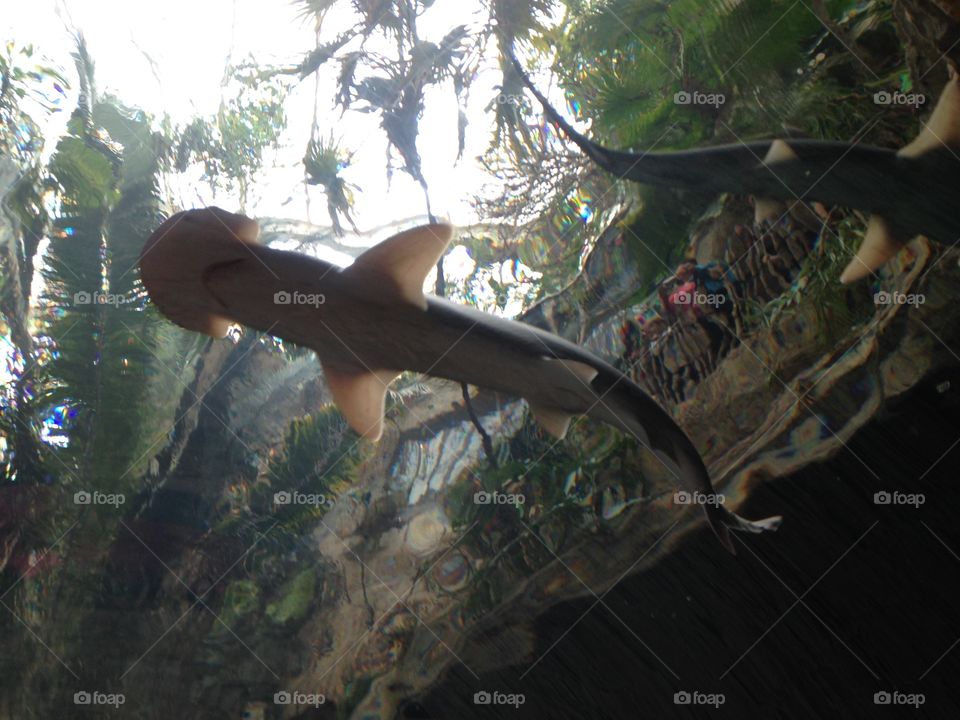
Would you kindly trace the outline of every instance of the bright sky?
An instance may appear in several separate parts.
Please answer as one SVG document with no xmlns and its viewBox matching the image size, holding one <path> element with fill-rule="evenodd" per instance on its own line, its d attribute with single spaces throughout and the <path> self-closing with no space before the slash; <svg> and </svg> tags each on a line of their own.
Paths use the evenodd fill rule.
<svg viewBox="0 0 960 720">
<path fill-rule="evenodd" d="M 38 0 L 17 4 L 17 12 L 0 20 L 0 34 L 21 44 L 31 43 L 66 69 L 68 77 L 76 78 L 70 53 L 75 46 L 67 28 L 82 30 L 95 63 L 97 87 L 158 116 L 167 111 L 175 123 L 214 113 L 220 102 L 221 85 L 227 58 L 239 63 L 251 55 L 263 65 L 293 66 L 316 44 L 312 24 L 297 17 L 299 6 L 283 0 L 171 0 L 155 3 L 110 0 Z M 435 214 L 462 225 L 476 221 L 468 201 L 488 178 L 474 158 L 485 150 L 493 129 L 493 116 L 483 109 L 495 97 L 500 72 L 493 66 L 483 70 L 471 90 L 466 150 L 461 163 L 457 165 L 457 108 L 451 87 L 427 91 L 419 145 Z M 422 191 L 405 173 L 395 172 L 388 190 L 385 169 L 387 142 L 376 114 L 349 112 L 342 117 L 333 107 L 338 64 L 330 63 L 321 70 L 318 107 L 321 138 L 332 134 L 342 139 L 342 146 L 355 152 L 352 166 L 342 174 L 359 188 L 353 218 L 364 229 L 426 212 Z M 311 186 L 308 216 L 301 160 L 310 132 L 315 88 L 313 76 L 300 84 L 287 104 L 289 126 L 276 157 L 268 157 L 246 211 L 255 216 L 282 216 L 329 224 L 325 198 L 320 188 Z M 483 23 L 487 16 L 477 0 L 438 0 L 417 23 L 421 39 L 437 42 L 455 25 Z M 327 15 L 321 42 L 332 40 L 355 19 L 346 1 Z M 198 183 L 182 192 L 181 204 L 191 206 L 214 200 Z M 221 196 L 215 201 L 234 210 L 237 202 Z"/>
</svg>

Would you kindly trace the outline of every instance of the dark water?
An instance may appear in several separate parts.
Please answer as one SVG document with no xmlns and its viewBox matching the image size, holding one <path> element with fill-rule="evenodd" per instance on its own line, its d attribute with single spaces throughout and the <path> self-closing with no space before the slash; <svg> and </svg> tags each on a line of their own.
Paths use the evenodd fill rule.
<svg viewBox="0 0 960 720">
<path fill-rule="evenodd" d="M 625 578 L 598 605 L 593 597 L 565 603 L 546 612 L 536 623 L 537 646 L 533 658 L 544 658 L 520 680 L 534 660 L 482 675 L 479 682 L 457 668 L 443 684 L 406 709 L 404 717 L 601 718 L 859 718 L 916 717 L 947 719 L 960 716 L 955 680 L 960 669 L 960 623 L 955 596 L 960 584 L 960 534 L 956 519 L 960 496 L 956 484 L 956 443 L 960 425 L 960 372 L 954 370 L 926 383 L 911 397 L 859 432 L 836 458 L 760 487 L 743 510 L 752 518 L 782 511 L 786 520 L 775 538 L 746 539 L 735 559 L 725 555 L 707 529 L 682 541 L 675 552 L 646 573 Z M 526 693 L 524 707 L 478 712 L 469 700 L 478 687 Z M 875 506 L 873 493 L 893 488 L 927 497 L 920 509 Z M 721 707 L 677 707 L 673 694 L 682 690 L 724 694 Z M 921 707 L 875 705 L 875 692 L 923 693 Z M 865 471 L 853 452 L 878 472 L 880 483 Z M 950 380 L 952 389 L 941 393 L 936 386 Z M 920 477 L 940 455 L 942 459 L 921 481 Z"/>
</svg>

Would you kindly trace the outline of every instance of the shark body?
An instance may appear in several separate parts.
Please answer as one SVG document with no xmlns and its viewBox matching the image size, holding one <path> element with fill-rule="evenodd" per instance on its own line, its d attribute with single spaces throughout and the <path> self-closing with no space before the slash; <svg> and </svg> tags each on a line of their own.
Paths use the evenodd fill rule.
<svg viewBox="0 0 960 720">
<path fill-rule="evenodd" d="M 385 396 L 390 382 L 406 370 L 479 386 L 526 399 L 539 422 L 554 436 L 563 437 L 573 416 L 586 415 L 623 430 L 656 455 L 681 487 L 703 498 L 717 498 L 699 453 L 674 420 L 622 372 L 580 347 L 543 330 L 422 293 L 424 280 L 453 235 L 449 225 L 429 225 L 401 233 L 366 251 L 351 266 L 342 269 L 312 257 L 256 244 L 256 224 L 247 218 L 214 208 L 183 212 L 168 219 L 148 240 L 141 256 L 141 273 L 151 298 L 168 318 L 191 330 L 222 336 L 231 320 L 316 351 L 334 399 L 350 426 L 365 438 L 378 439 L 382 433 Z M 703 504 L 709 523 L 727 550 L 735 552 L 728 529 L 758 532 L 777 528 L 779 517 L 752 522 L 733 514 L 716 501 Z"/>
<path fill-rule="evenodd" d="M 860 250 L 840 278 L 847 283 L 866 277 L 899 251 L 904 243 L 919 233 L 948 246 L 960 239 L 960 214 L 956 211 L 960 172 L 960 79 L 953 69 L 932 113 L 918 137 L 898 151 L 859 143 L 798 139 L 782 139 L 725 145 L 684 151 L 635 153 L 605 148 L 580 133 L 563 118 L 530 79 L 520 62 L 511 55 L 512 66 L 543 108 L 545 116 L 601 168 L 620 178 L 647 184 L 693 190 L 753 195 L 765 204 L 765 219 L 777 219 L 789 206 L 806 200 L 871 212 L 871 218 Z"/>
</svg>

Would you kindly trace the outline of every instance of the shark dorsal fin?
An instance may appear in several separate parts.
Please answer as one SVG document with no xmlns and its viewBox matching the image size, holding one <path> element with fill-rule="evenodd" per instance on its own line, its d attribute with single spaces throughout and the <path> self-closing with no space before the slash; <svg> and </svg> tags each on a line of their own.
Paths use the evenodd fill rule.
<svg viewBox="0 0 960 720">
<path fill-rule="evenodd" d="M 844 270 L 840 278 L 841 283 L 848 284 L 859 280 L 872 274 L 879 268 L 898 253 L 903 245 L 895 237 L 886 220 L 881 216 L 874 214 L 869 219 L 863 241 L 855 256 Z"/>
<path fill-rule="evenodd" d="M 952 152 L 954 148 L 960 148 L 960 78 L 952 71 L 950 77 L 930 117 L 917 137 L 897 152 L 900 157 L 917 158 L 929 153 L 944 150 Z M 871 215 L 864 239 L 857 253 L 841 275 L 841 283 L 852 283 L 869 275 L 899 252 L 906 238 L 896 237 L 888 222 L 880 215 Z"/>
<path fill-rule="evenodd" d="M 784 215 L 787 207 L 785 203 L 779 200 L 771 198 L 756 197 L 755 204 L 754 224 L 758 226 L 765 222 L 774 222 Z M 797 155 L 787 143 L 780 139 L 775 139 L 771 144 L 769 149 L 763 160 L 763 164 L 767 166 L 798 159 Z"/>
<path fill-rule="evenodd" d="M 528 401 L 531 411 L 536 420 L 546 432 L 558 440 L 562 440 L 565 436 L 571 423 L 573 416 L 567 412 Z"/>
<path fill-rule="evenodd" d="M 960 79 L 953 73 L 950 79 L 942 92 L 930 117 L 917 138 L 897 152 L 899 156 L 915 158 L 930 152 L 947 148 L 960 148 Z"/>
<path fill-rule="evenodd" d="M 334 402 L 352 429 L 364 438 L 376 441 L 382 436 L 386 393 L 390 383 L 398 377 L 400 372 L 392 370 L 346 372 L 325 366 L 323 370 L 326 381 L 332 393 Z"/>
<path fill-rule="evenodd" d="M 383 293 L 384 283 L 404 300 L 425 309 L 426 299 L 423 293 L 423 287 L 426 277 L 442 256 L 452 238 L 453 228 L 447 224 L 434 224 L 416 227 L 393 236 L 364 252 L 343 273 L 367 281 L 372 292 Z"/>
</svg>

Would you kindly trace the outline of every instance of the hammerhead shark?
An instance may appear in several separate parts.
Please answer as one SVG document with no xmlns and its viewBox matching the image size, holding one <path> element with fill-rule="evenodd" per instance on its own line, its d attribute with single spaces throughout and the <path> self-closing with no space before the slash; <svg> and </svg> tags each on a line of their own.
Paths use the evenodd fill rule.
<svg viewBox="0 0 960 720">
<path fill-rule="evenodd" d="M 141 277 L 152 301 L 168 319 L 189 330 L 222 338 L 232 323 L 239 323 L 316 351 L 334 401 L 351 427 L 362 437 L 377 441 L 383 432 L 386 389 L 405 370 L 483 387 L 526 399 L 537 420 L 552 436 L 563 438 L 574 415 L 587 415 L 628 433 L 653 452 L 683 488 L 701 499 L 709 523 L 726 550 L 735 553 L 729 529 L 757 533 L 778 528 L 780 516 L 753 522 L 742 518 L 725 508 L 694 445 L 674 420 L 632 381 L 608 363 L 576 345 L 532 326 L 486 313 L 422 292 L 426 277 L 444 253 L 454 233 L 450 224 L 430 224 L 401 232 L 363 252 L 349 267 L 341 268 L 303 254 L 271 248 L 258 243 L 259 227 L 253 219 L 212 207 L 179 212 L 162 223 L 145 244 L 140 257 Z"/>
<path fill-rule="evenodd" d="M 957 210 L 957 189 L 960 185 L 960 80 L 954 67 L 949 67 L 949 79 L 931 115 L 918 137 L 899 151 L 856 143 L 802 139 L 778 139 L 716 146 L 685 151 L 634 153 L 605 148 L 576 131 L 557 111 L 531 80 L 520 62 L 510 54 L 514 69 L 541 105 L 547 118 L 601 168 L 621 178 L 641 183 L 685 189 L 752 195 L 758 198 L 756 220 L 776 219 L 783 214 L 784 202 L 814 201 L 872 212 L 861 247 L 841 275 L 841 282 L 850 283 L 869 275 L 898 252 L 906 241 L 920 233 L 949 246 L 960 240 L 960 214 Z"/>
</svg>

